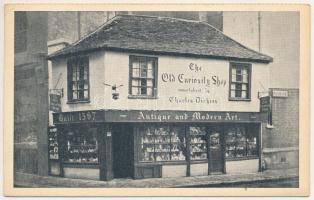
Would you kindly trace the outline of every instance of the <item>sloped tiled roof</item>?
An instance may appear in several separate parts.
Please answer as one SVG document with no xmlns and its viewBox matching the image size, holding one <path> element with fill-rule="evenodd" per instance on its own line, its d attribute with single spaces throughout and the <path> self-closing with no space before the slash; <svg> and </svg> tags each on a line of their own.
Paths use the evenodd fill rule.
<svg viewBox="0 0 314 200">
<path fill-rule="evenodd" d="M 145 53 L 164 54 L 181 55 L 197 57 L 210 57 L 220 59 L 229 59 L 246 60 L 256 62 L 263 62 L 267 63 L 272 61 L 271 57 L 260 53 L 246 47 L 227 36 L 212 26 L 204 22 L 195 21 L 171 18 L 131 15 L 118 15 L 106 23 L 90 34 L 84 37 L 78 41 L 48 56 L 49 59 L 64 56 L 102 49 L 117 51 L 123 51 Z"/>
</svg>

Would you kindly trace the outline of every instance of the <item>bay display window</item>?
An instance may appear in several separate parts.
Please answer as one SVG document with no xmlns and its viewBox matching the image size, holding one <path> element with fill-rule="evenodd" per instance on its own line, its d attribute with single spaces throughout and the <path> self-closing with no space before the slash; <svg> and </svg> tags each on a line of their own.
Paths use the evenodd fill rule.
<svg viewBox="0 0 314 200">
<path fill-rule="evenodd" d="M 226 159 L 241 158 L 257 157 L 258 155 L 257 133 L 258 132 L 251 131 L 251 129 L 245 126 L 236 126 L 234 127 L 230 127 L 226 129 L 225 140 L 226 149 L 225 154 Z"/>
<path fill-rule="evenodd" d="M 140 161 L 148 162 L 169 161 L 176 161 L 185 160 L 185 148 L 186 146 L 185 141 L 185 137 L 184 126 L 174 126 L 171 125 L 167 126 L 145 126 L 139 127 L 139 132 L 141 137 L 140 140 L 140 146 L 141 150 L 140 154 Z"/>
<path fill-rule="evenodd" d="M 230 100 L 249 100 L 250 98 L 250 94 L 251 68 L 251 64 L 241 63 L 231 63 L 230 66 L 230 96 L 229 94 Z"/>
<path fill-rule="evenodd" d="M 130 96 L 137 97 L 156 97 L 157 95 L 157 62 L 157 58 L 152 57 L 136 56 L 130 56 L 130 83 L 129 92 Z"/>
<path fill-rule="evenodd" d="M 198 160 L 207 159 L 207 153 L 206 131 L 206 127 L 202 127 L 192 126 L 190 128 L 189 126 L 190 140 L 190 150 L 191 160 Z"/>
<path fill-rule="evenodd" d="M 67 131 L 65 137 L 65 142 L 64 161 L 70 163 L 91 163 L 98 164 L 98 151 L 97 132 L 97 128 L 78 128 L 78 129 Z"/>
<path fill-rule="evenodd" d="M 88 101 L 89 99 L 89 61 L 88 57 L 84 56 L 85 57 L 76 57 L 69 59 L 67 63 L 68 71 L 68 100 L 69 102 Z"/>
</svg>

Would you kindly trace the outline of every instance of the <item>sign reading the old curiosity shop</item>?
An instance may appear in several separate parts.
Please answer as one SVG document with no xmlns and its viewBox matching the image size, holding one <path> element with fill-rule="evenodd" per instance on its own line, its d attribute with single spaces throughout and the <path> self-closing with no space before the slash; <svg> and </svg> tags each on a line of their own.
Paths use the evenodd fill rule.
<svg viewBox="0 0 314 200">
<path fill-rule="evenodd" d="M 227 87 L 227 78 L 221 74 L 217 74 L 213 72 L 211 66 L 201 66 L 200 64 L 191 62 L 184 67 L 178 68 L 181 70 L 162 72 L 160 76 L 161 83 L 167 85 L 167 89 L 168 87 L 175 88 L 176 91 L 173 91 L 173 95 L 168 96 L 168 103 L 173 104 L 202 104 L 204 105 L 221 103 L 219 94 L 222 94 Z"/>
</svg>

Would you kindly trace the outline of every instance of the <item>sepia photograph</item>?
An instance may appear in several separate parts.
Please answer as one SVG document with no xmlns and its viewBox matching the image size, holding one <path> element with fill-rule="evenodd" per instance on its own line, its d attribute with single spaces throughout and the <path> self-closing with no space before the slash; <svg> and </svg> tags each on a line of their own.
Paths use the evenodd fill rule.
<svg viewBox="0 0 314 200">
<path fill-rule="evenodd" d="M 197 188 L 244 189 L 301 189 L 300 174 L 307 172 L 300 170 L 300 146 L 306 145 L 300 138 L 300 95 L 301 31 L 301 10 L 216 10 L 200 11 L 196 9 L 167 11 L 155 9 L 101 10 L 28 10 L 23 8 L 10 10 L 13 30 L 13 64 L 11 69 L 13 76 L 13 132 L 5 135 L 11 137 L 12 153 L 12 188 L 16 190 L 42 188 L 52 190 L 59 188 L 75 188 L 79 190 L 87 188 L 174 188 L 199 190 Z M 304 136 L 308 137 L 309 130 L 305 129 Z M 307 159 L 309 154 L 302 154 Z"/>
</svg>

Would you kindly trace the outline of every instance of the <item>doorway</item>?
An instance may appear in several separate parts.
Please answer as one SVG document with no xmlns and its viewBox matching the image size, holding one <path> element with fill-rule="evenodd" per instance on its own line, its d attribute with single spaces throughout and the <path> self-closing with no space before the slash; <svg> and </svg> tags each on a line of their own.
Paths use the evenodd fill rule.
<svg viewBox="0 0 314 200">
<path fill-rule="evenodd" d="M 215 126 L 210 126 L 208 129 L 208 172 L 209 174 L 222 173 L 224 172 L 224 166 L 225 160 L 224 161 L 223 141 L 223 132 L 221 127 Z"/>
<path fill-rule="evenodd" d="M 129 124 L 124 124 L 120 123 L 122 124 L 117 124 L 113 126 L 112 142 L 113 146 L 113 166 L 114 178 L 133 178 L 133 164 L 134 154 L 133 141 L 134 143 L 133 136 L 133 129 L 131 125 Z"/>
</svg>

